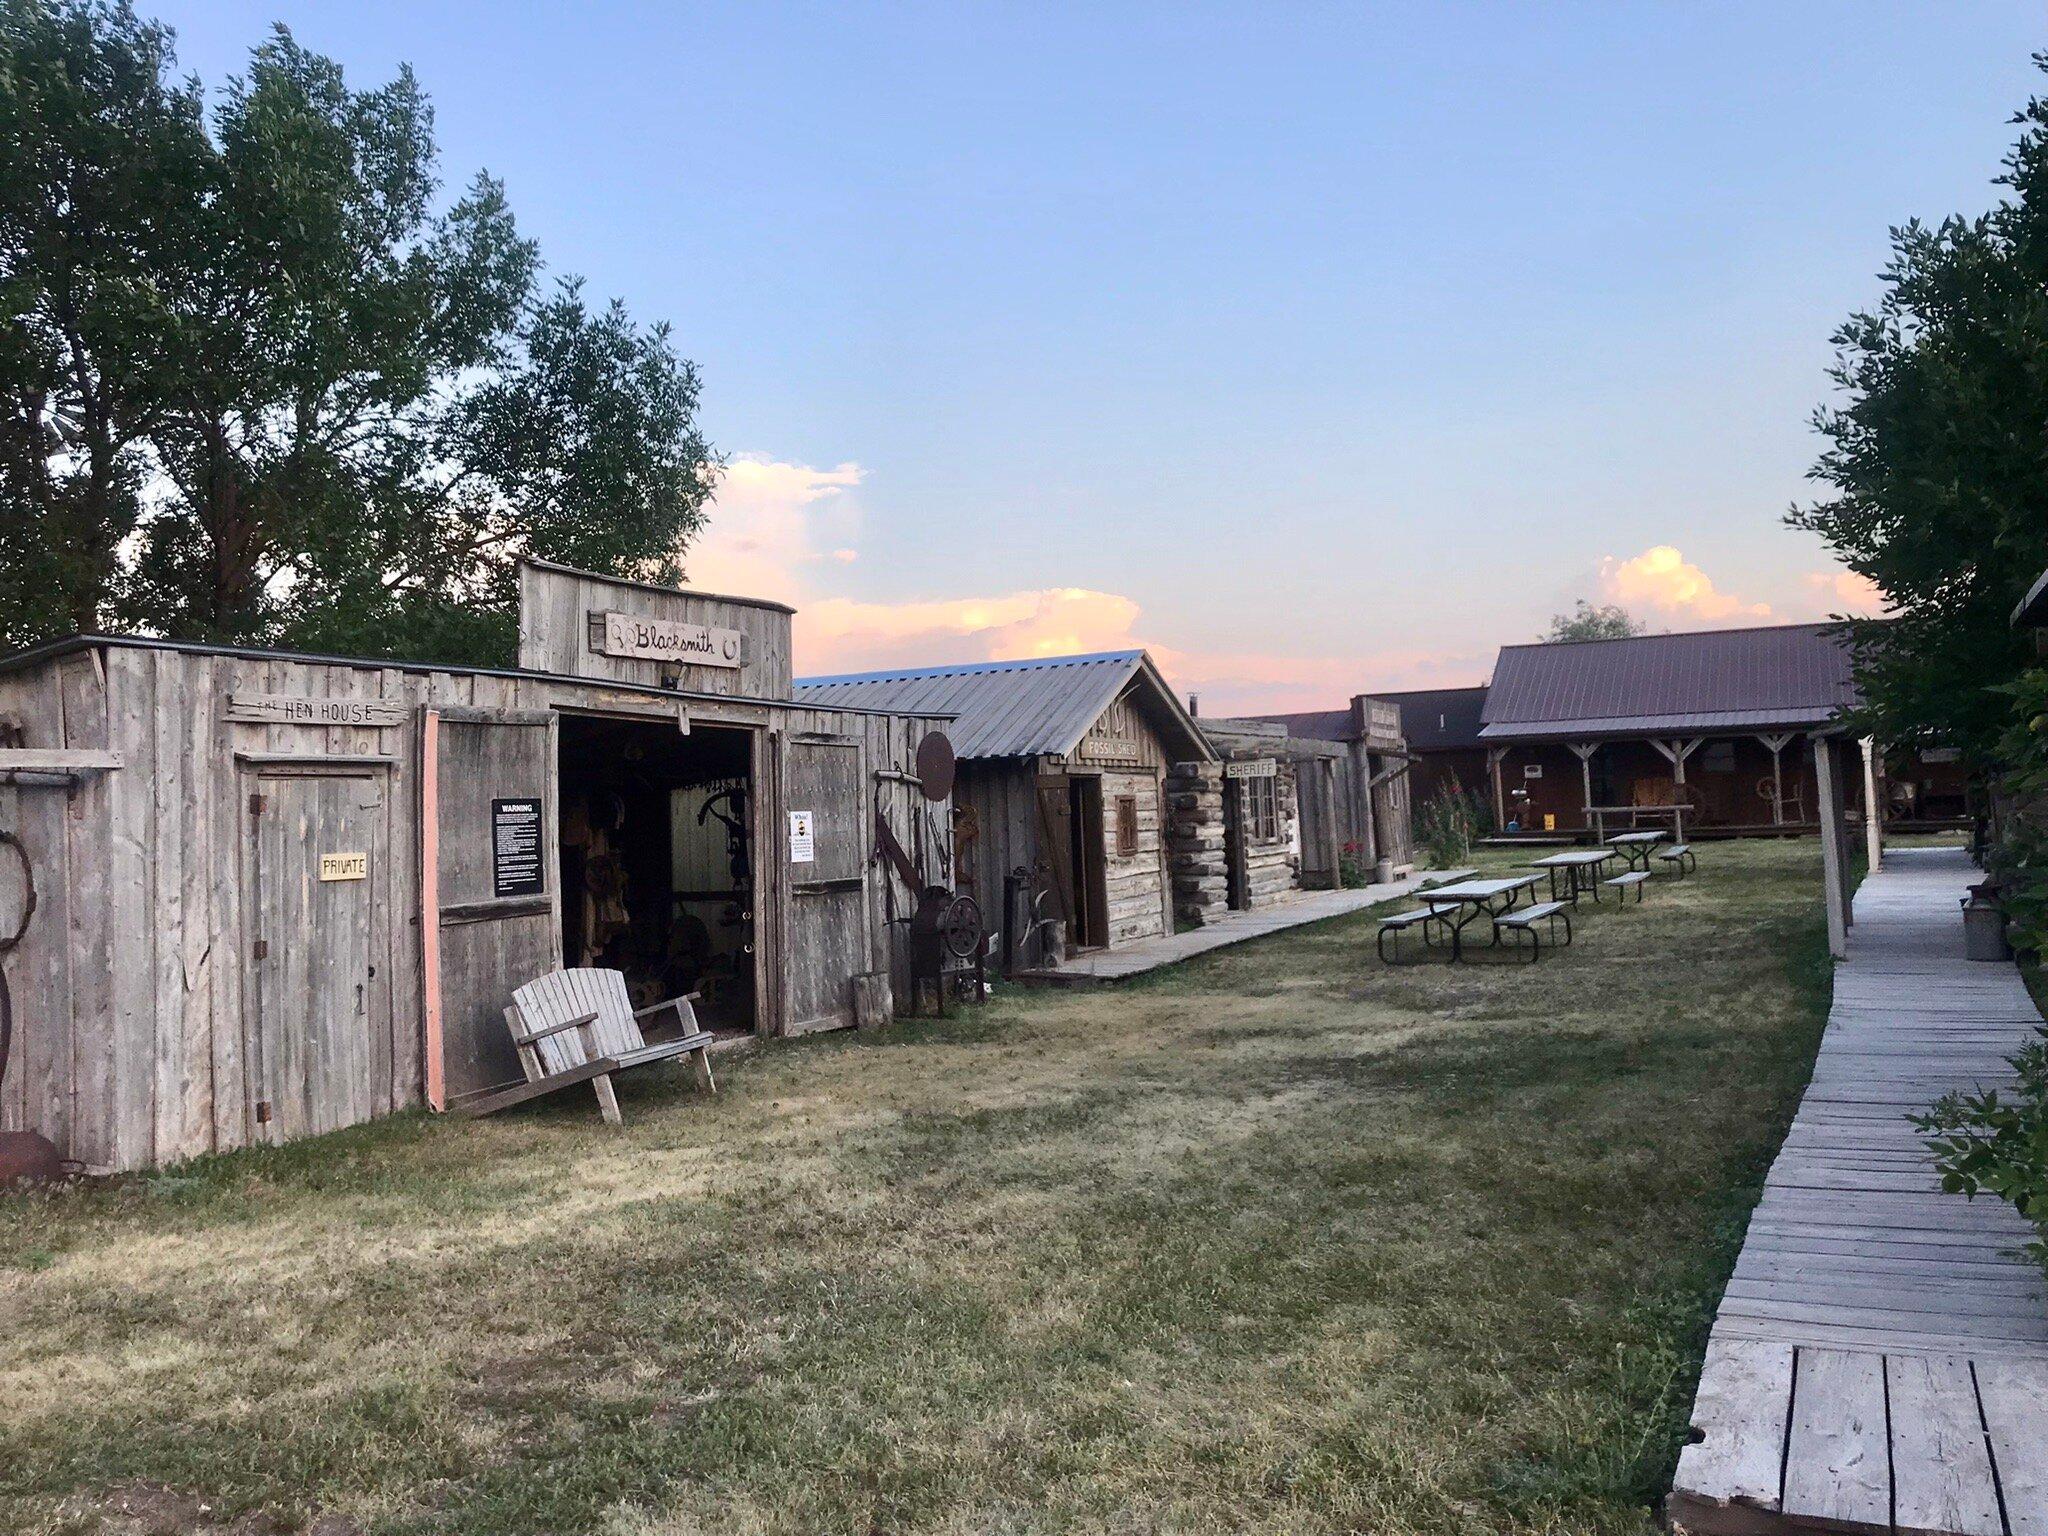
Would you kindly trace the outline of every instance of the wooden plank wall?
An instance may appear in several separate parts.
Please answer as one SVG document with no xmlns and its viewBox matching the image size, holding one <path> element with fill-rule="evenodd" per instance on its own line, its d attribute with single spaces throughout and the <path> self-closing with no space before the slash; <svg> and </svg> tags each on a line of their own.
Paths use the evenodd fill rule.
<svg viewBox="0 0 2048 1536">
<path fill-rule="evenodd" d="M 683 690 L 753 699 L 787 699 L 793 682 L 789 612 L 779 606 L 685 592 L 671 592 L 529 565 L 520 574 L 521 608 L 519 666 L 530 670 L 660 687 L 665 676 L 677 676 Z M 741 631 L 746 637 L 745 658 L 740 668 L 681 666 L 673 662 L 603 656 L 589 649 L 586 618 L 591 611 L 634 612 L 645 617 Z"/>
<path fill-rule="evenodd" d="M 254 916 L 241 908 L 250 875 L 247 798 L 255 762 L 374 761 L 384 781 L 388 823 L 370 877 L 388 921 L 389 1038 L 372 1041 L 372 1115 L 423 1102 L 418 720 L 424 704 L 539 709 L 562 705 L 674 719 L 678 702 L 601 684 L 108 646 L 0 676 L 0 721 L 21 725 L 26 746 L 113 749 L 125 765 L 65 787 L 0 786 L 0 825 L 19 833 L 35 862 L 39 906 L 22 945 L 4 960 L 18 1015 L 14 1058 L 0 1091 L 0 1128 L 34 1128 L 94 1170 L 133 1169 L 242 1146 L 272 1131 L 253 1122 L 262 1065 L 252 1056 L 248 999 Z M 764 741 L 779 729 L 862 732 L 870 766 L 910 770 L 918 740 L 942 722 L 738 702 L 685 706 L 755 727 Z M 400 725 L 335 727 L 226 720 L 228 697 L 238 692 L 385 700 L 405 706 Z M 760 786 L 763 899 L 773 901 L 787 853 L 773 785 Z M 874 956 L 886 955 L 900 996 L 909 980 L 902 929 L 884 930 L 880 877 L 868 875 Z M 951 865 L 951 806 L 919 798 L 936 862 Z M 882 798 L 901 837 L 909 830 L 911 786 L 885 786 Z M 779 994 L 771 984 L 760 1001 L 763 1032 L 780 1032 Z M 774 922 L 762 921 L 764 974 L 772 978 L 783 957 L 774 951 Z M 9 916 L 11 874 L 0 865 L 0 921 Z"/>
<path fill-rule="evenodd" d="M 1155 729 L 1128 694 L 1112 702 L 1087 731 L 1069 771 L 1086 772 L 1099 767 L 1102 779 L 1103 824 L 1098 831 L 1104 850 L 1109 947 L 1171 932 L 1171 893 L 1163 839 L 1164 778 L 1167 754 Z M 1138 800 L 1138 852 L 1130 857 L 1117 854 L 1117 797 L 1130 795 Z M 1134 761 L 1107 762 L 1098 749 L 1103 743 L 1136 744 Z"/>
<path fill-rule="evenodd" d="M 973 840 L 971 848 L 963 841 L 959 852 L 966 887 L 983 909 L 985 921 L 999 936 L 997 954 L 1001 955 L 1000 935 L 1005 925 L 1019 927 L 1012 943 L 1022 943 L 1026 937 L 1016 914 L 1004 911 L 1005 877 L 1015 869 L 1036 870 L 1040 856 L 1033 759 L 985 759 L 960 763 L 954 796 L 963 816 L 972 818 Z"/>
</svg>

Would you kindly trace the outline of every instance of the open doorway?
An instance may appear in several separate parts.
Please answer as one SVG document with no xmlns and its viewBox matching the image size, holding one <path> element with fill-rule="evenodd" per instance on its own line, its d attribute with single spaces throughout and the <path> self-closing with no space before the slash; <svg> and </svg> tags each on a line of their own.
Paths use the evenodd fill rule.
<svg viewBox="0 0 2048 1536">
<path fill-rule="evenodd" d="M 560 732 L 560 816 L 564 965 L 605 967 L 622 971 L 636 1008 L 694 992 L 700 1026 L 722 1036 L 753 1032 L 757 1026 L 754 953 L 755 861 L 751 731 L 699 725 L 686 734 L 672 723 L 562 714 Z"/>
<path fill-rule="evenodd" d="M 1108 934 L 1102 781 L 1099 777 L 1077 775 L 1068 779 L 1070 802 L 1068 819 L 1072 844 L 1070 867 L 1073 872 L 1073 935 L 1076 949 L 1107 948 Z"/>
</svg>

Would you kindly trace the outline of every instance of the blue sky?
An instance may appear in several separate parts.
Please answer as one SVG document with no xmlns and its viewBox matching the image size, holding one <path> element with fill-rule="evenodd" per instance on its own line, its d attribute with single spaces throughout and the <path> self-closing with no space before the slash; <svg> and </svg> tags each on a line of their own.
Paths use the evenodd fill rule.
<svg viewBox="0 0 2048 1536">
<path fill-rule="evenodd" d="M 1623 597 L 1658 627 L 1806 619 L 1843 606 L 1819 545 L 1779 524 L 1813 459 L 1832 327 L 1876 296 L 1889 224 L 1985 207 L 2014 109 L 2041 81 L 2028 56 L 2048 43 L 2048 8 L 2037 3 L 1019 7 L 231 3 L 144 4 L 179 31 L 181 65 L 217 85 L 275 19 L 370 86 L 410 61 L 434 99 L 447 180 L 489 168 L 553 266 L 673 327 L 704 375 L 706 429 L 738 461 L 692 578 L 797 600 L 800 666 L 819 671 L 1143 642 L 1211 709 L 1334 703 L 1353 690 L 1483 677 L 1496 644 L 1528 638 L 1575 596 Z"/>
</svg>

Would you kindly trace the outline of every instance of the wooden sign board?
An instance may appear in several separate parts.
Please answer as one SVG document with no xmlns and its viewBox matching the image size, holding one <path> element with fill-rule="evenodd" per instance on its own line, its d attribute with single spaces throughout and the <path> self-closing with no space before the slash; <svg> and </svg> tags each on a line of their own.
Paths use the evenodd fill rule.
<svg viewBox="0 0 2048 1536">
<path fill-rule="evenodd" d="M 593 611 L 589 616 L 589 640 L 592 651 L 613 658 L 640 659 L 688 665 L 735 669 L 743 665 L 746 637 L 739 631 L 644 617 L 613 611 Z"/>
<path fill-rule="evenodd" d="M 1276 777 L 1277 773 L 1277 760 L 1269 758 L 1254 760 L 1229 762 L 1225 766 L 1225 777 L 1233 779 Z"/>
<path fill-rule="evenodd" d="M 1142 763 L 1140 744 L 1132 737 L 1086 737 L 1080 744 L 1077 754 L 1082 760 L 1097 763 L 1138 765 Z"/>
<path fill-rule="evenodd" d="M 229 694 L 224 718 L 233 721 L 319 727 L 347 726 L 360 727 L 389 727 L 403 724 L 407 711 L 403 703 L 381 699 L 359 699 L 273 694 Z"/>
<path fill-rule="evenodd" d="M 320 856 L 319 877 L 320 882 L 351 881 L 367 879 L 367 852 L 355 852 L 325 853 Z"/>
</svg>

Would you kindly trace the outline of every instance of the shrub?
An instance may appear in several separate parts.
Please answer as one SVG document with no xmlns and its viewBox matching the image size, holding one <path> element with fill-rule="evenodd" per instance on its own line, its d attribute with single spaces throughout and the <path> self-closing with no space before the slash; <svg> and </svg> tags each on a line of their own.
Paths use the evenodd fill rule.
<svg viewBox="0 0 2048 1536">
<path fill-rule="evenodd" d="M 1371 883 L 1371 871 L 1364 863 L 1364 845 L 1357 841 L 1348 841 L 1342 845 L 1339 863 L 1339 876 L 1341 887 L 1349 889 L 1362 888 Z"/>
<path fill-rule="evenodd" d="M 1443 791 L 1425 802 L 1416 818 L 1415 833 L 1418 842 L 1428 853 L 1433 866 L 1441 868 L 1457 864 L 1468 857 L 1483 825 L 1482 811 L 1472 797 L 1460 791 Z"/>
<path fill-rule="evenodd" d="M 1936 1102 L 1926 1115 L 1913 1117 L 1915 1127 L 1928 1134 L 1945 1190 L 1974 1198 L 1981 1193 L 2006 1199 L 2042 1234 L 2026 1246 L 2026 1253 L 2048 1274 L 2048 1026 L 2036 1032 L 2042 1037 L 2010 1059 L 2020 1078 L 2009 1097 L 1994 1089 L 1978 1094 L 1953 1093 Z"/>
</svg>

